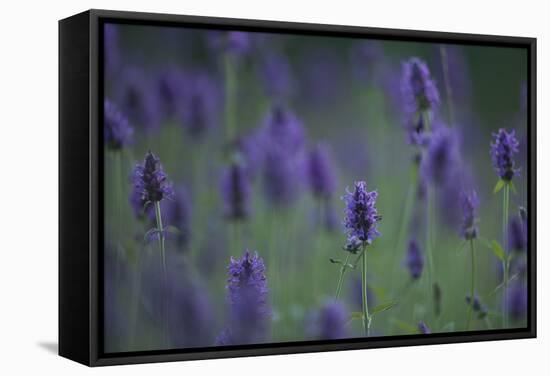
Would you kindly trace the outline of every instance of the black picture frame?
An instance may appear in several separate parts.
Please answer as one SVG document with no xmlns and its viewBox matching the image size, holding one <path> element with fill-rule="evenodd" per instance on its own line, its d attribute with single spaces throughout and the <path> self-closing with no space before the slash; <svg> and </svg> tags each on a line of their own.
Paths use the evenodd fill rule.
<svg viewBox="0 0 550 376">
<path fill-rule="evenodd" d="M 532 38 L 436 32 L 252 20 L 98 10 L 90 10 L 59 21 L 59 355 L 89 366 L 251 356 L 436 344 L 528 338 L 536 338 L 536 39 Z M 377 39 L 521 48 L 526 50 L 528 62 L 527 120 L 528 124 L 528 168 L 525 172 L 528 178 L 528 223 L 529 235 L 528 268 L 528 316 L 526 328 L 516 329 L 412 335 L 325 341 L 313 341 L 152 351 L 107 354 L 103 352 L 102 291 L 102 189 L 102 106 L 103 88 L 101 23 L 107 21 L 153 25 L 181 25 L 199 28 L 235 29 L 239 30 L 373 38 Z"/>
</svg>

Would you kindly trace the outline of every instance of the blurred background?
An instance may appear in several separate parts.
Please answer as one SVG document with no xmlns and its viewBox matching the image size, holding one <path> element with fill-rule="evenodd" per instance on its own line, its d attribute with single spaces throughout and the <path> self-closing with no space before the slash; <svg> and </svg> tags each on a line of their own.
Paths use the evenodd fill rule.
<svg viewBox="0 0 550 376">
<path fill-rule="evenodd" d="M 358 180 L 366 181 L 369 190 L 378 190 L 379 236 L 368 249 L 369 307 L 396 304 L 373 318 L 371 335 L 417 334 L 419 321 L 425 322 L 432 332 L 464 331 L 468 306 L 465 299 L 470 290 L 470 255 L 460 236 L 461 211 L 459 193 L 464 189 L 475 189 L 479 197 L 479 239 L 476 243 L 476 291 L 488 312 L 473 321 L 470 330 L 496 329 L 501 321 L 501 291 L 495 290 L 502 280 L 500 264 L 483 240 L 502 239 L 502 195 L 492 193 L 497 180 L 489 152 L 492 134 L 502 128 L 515 131 L 520 144 L 515 164 L 522 170 L 514 181 L 516 193 L 511 195 L 510 214 L 516 216 L 519 206 L 526 206 L 526 51 L 518 49 L 372 40 L 368 39 L 205 30 L 170 27 L 106 24 L 104 31 L 104 83 L 106 104 L 126 126 L 118 142 L 105 142 L 105 202 L 104 301 L 105 350 L 109 352 L 248 343 L 326 339 L 362 336 L 361 322 L 352 314 L 361 310 L 360 270 L 347 271 L 338 308 L 333 301 L 340 265 L 332 262 L 346 258 L 343 195 Z M 457 155 L 444 182 L 434 187 L 433 275 L 440 288 L 440 313 L 431 313 L 425 268 L 416 279 L 406 262 L 410 240 L 415 240 L 425 261 L 423 198 L 419 188 L 411 182 L 411 171 L 417 151 L 408 138 L 406 108 L 402 94 L 403 64 L 414 56 L 426 62 L 440 97 L 440 105 L 433 109 L 433 122 L 452 129 Z M 263 259 L 267 286 L 265 322 L 254 339 L 225 343 L 220 338 L 234 323 L 227 285 L 230 258 L 241 259 L 247 249 Z M 174 197 L 161 202 L 163 221 L 178 230 L 166 234 L 166 282 L 161 275 L 158 243 L 145 234 L 155 225 L 155 214 L 136 199 L 132 174 L 149 150 L 157 156 L 174 190 Z M 513 326 L 524 326 L 526 313 L 514 306 Z"/>
</svg>

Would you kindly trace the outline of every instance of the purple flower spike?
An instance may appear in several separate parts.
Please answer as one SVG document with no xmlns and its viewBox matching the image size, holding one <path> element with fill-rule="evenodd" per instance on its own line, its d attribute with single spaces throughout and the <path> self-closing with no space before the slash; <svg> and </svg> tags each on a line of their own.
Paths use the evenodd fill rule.
<svg viewBox="0 0 550 376">
<path fill-rule="evenodd" d="M 335 172 L 327 145 L 319 144 L 310 151 L 308 158 L 307 165 L 310 187 L 313 194 L 316 198 L 326 199 L 332 197 L 332 196 L 336 189 L 336 179 Z"/>
<path fill-rule="evenodd" d="M 301 152 L 305 143 L 305 132 L 302 124 L 298 118 L 289 110 L 281 106 L 274 106 L 266 121 L 265 134 L 266 142 L 268 142 L 268 148 L 276 148 L 283 149 L 294 156 L 297 153 Z"/>
<path fill-rule="evenodd" d="M 160 124 L 160 110 L 158 101 L 149 78 L 145 72 L 138 68 L 130 67 L 123 70 L 114 90 L 116 102 L 128 117 L 130 121 L 134 126 L 143 128 L 149 131 L 158 128 Z"/>
<path fill-rule="evenodd" d="M 184 124 L 191 136 L 199 138 L 217 125 L 219 121 L 219 116 L 221 108 L 220 93 L 220 89 L 212 78 L 208 74 L 199 73 L 188 80 L 187 92 L 184 106 L 181 110 Z"/>
<path fill-rule="evenodd" d="M 133 129 L 130 125 L 127 118 L 122 113 L 114 103 L 107 99 L 104 102 L 104 141 L 108 148 L 116 150 L 121 149 L 130 144 L 131 144 L 133 136 Z"/>
<path fill-rule="evenodd" d="M 431 331 L 429 327 L 422 321 L 421 320 L 418 324 L 418 329 L 421 334 L 431 334 Z"/>
<path fill-rule="evenodd" d="M 270 53 L 262 59 L 258 68 L 258 73 L 264 84 L 267 95 L 271 97 L 271 98 L 280 99 L 286 98 L 291 92 L 291 79 L 290 66 L 286 58 L 282 54 Z"/>
<path fill-rule="evenodd" d="M 423 167 L 423 174 L 434 183 L 441 185 L 448 180 L 450 175 L 458 162 L 458 139 L 456 133 L 444 125 L 438 124 L 434 129 L 429 144 L 426 157 L 422 159 Z"/>
<path fill-rule="evenodd" d="M 183 72 L 176 68 L 170 68 L 159 73 L 156 83 L 160 105 L 162 108 L 162 112 L 169 118 L 177 115 L 182 112 L 181 108 L 185 103 L 187 85 L 186 78 Z"/>
<path fill-rule="evenodd" d="M 182 185 L 175 187 L 173 200 L 165 200 L 161 205 L 164 219 L 167 225 L 171 225 L 177 228 L 178 232 L 175 238 L 179 247 L 184 247 L 188 245 L 191 233 L 191 205 L 188 192 L 184 185 Z"/>
<path fill-rule="evenodd" d="M 234 31 L 223 32 L 219 31 L 213 31 L 208 34 L 208 45 L 214 50 L 223 53 L 227 53 L 238 56 L 246 54 L 251 49 L 251 43 L 250 34 L 246 32 Z"/>
<path fill-rule="evenodd" d="M 140 195 L 141 201 L 145 204 L 159 202 L 165 198 L 172 198 L 174 193 L 172 188 L 167 179 L 166 175 L 163 171 L 159 158 L 149 151 L 146 155 L 143 164 L 138 164 L 135 168 L 133 178 L 135 192 Z"/>
<path fill-rule="evenodd" d="M 250 213 L 250 200 L 251 186 L 248 175 L 245 169 L 240 165 L 236 163 L 232 165 L 223 173 L 221 183 L 221 193 L 224 205 L 224 214 L 228 219 L 239 220 L 244 220 L 248 218 Z"/>
<path fill-rule="evenodd" d="M 515 135 L 515 131 L 508 132 L 502 128 L 497 133 L 493 133 L 493 141 L 491 144 L 490 152 L 494 168 L 500 178 L 505 181 L 511 181 L 513 177 L 517 174 L 518 170 L 515 168 L 514 155 L 519 152 L 519 143 Z"/>
<path fill-rule="evenodd" d="M 424 262 L 423 256 L 419 246 L 417 242 L 413 239 L 409 241 L 409 245 L 407 251 L 405 262 L 411 276 L 412 280 L 417 280 L 421 275 L 423 270 Z"/>
<path fill-rule="evenodd" d="M 477 219 L 477 212 L 479 205 L 479 199 L 475 190 L 468 192 L 462 192 L 461 197 L 461 203 L 463 215 L 462 219 L 461 230 L 461 236 L 466 240 L 471 240 L 476 238 L 478 230 L 476 225 Z"/>
<path fill-rule="evenodd" d="M 513 320 L 517 321 L 525 319 L 527 316 L 528 302 L 527 287 L 525 283 L 521 281 L 518 281 L 508 288 L 508 304 L 507 309 L 510 316 Z"/>
<path fill-rule="evenodd" d="M 237 344 L 256 343 L 266 339 L 269 318 L 271 313 L 268 303 L 268 295 L 267 280 L 265 274 L 266 271 L 263 259 L 259 257 L 257 253 L 252 254 L 247 250 L 241 259 L 237 259 L 231 258 L 230 264 L 228 268 L 229 277 L 227 283 L 229 310 L 229 321 L 226 333 L 224 337 L 227 341 L 231 340 L 232 344 Z"/>
<path fill-rule="evenodd" d="M 527 248 L 528 237 L 527 228 L 527 221 L 521 216 L 523 215 L 519 215 L 512 218 L 509 223 L 509 230 L 508 228 L 509 240 L 508 238 L 510 249 L 517 251 L 525 251 Z"/>
<path fill-rule="evenodd" d="M 324 339 L 330 339 L 328 340 L 345 338 L 347 335 L 346 327 L 345 327 L 348 320 L 348 312 L 342 304 L 333 300 L 328 300 L 314 316 L 313 324 L 311 330 L 312 337 L 319 340 Z"/>
<path fill-rule="evenodd" d="M 381 218 L 376 209 L 377 191 L 368 192 L 366 184 L 363 180 L 355 183 L 355 187 L 353 192 L 347 191 L 347 194 L 342 198 L 346 203 L 346 207 L 344 224 L 347 231 L 348 240 L 355 238 L 359 239 L 363 244 L 371 244 L 374 239 L 380 235 L 377 229 L 377 225 Z"/>
<path fill-rule="evenodd" d="M 440 101 L 439 93 L 429 71 L 427 64 L 423 60 L 413 57 L 403 63 L 402 72 L 402 81 L 401 88 L 406 108 L 406 113 L 413 114 L 435 109 L 438 105 Z"/>
</svg>

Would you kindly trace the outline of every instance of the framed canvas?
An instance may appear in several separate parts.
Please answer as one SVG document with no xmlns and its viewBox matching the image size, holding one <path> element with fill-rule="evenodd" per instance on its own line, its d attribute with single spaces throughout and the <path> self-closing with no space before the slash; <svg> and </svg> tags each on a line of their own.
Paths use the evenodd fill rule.
<svg viewBox="0 0 550 376">
<path fill-rule="evenodd" d="M 536 337 L 536 39 L 528 38 L 93 10 L 59 21 L 59 355 L 90 366 L 526 338 Z"/>
</svg>

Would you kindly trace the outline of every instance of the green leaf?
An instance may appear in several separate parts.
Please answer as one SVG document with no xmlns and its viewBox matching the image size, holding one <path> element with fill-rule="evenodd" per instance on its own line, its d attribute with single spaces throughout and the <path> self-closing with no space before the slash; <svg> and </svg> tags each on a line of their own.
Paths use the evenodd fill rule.
<svg viewBox="0 0 550 376">
<path fill-rule="evenodd" d="M 362 319 L 363 315 L 362 312 L 352 312 L 351 315 L 351 319 Z"/>
<path fill-rule="evenodd" d="M 500 260 L 504 262 L 505 260 L 505 254 L 503 249 L 499 243 L 495 240 L 494 239 L 491 243 L 491 248 L 493 252 Z"/>
<path fill-rule="evenodd" d="M 393 307 L 397 305 L 397 302 L 391 302 L 387 303 L 381 304 L 373 308 L 372 312 L 370 313 L 373 315 L 378 314 L 385 311 L 392 309 Z"/>
<path fill-rule="evenodd" d="M 407 333 L 417 333 L 419 329 L 415 326 L 404 321 L 397 319 L 391 319 L 392 324 L 393 324 L 403 331 Z"/>
<path fill-rule="evenodd" d="M 496 183 L 496 184 L 493 191 L 494 194 L 498 193 L 505 185 L 505 181 L 501 179 Z"/>
</svg>

